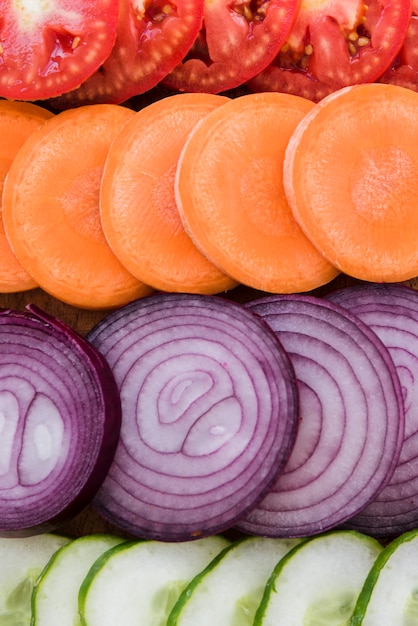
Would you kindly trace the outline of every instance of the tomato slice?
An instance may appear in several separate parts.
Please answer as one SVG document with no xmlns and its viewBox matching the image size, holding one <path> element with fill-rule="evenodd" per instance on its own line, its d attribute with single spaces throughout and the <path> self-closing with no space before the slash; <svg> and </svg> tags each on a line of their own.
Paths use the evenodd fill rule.
<svg viewBox="0 0 418 626">
<path fill-rule="evenodd" d="M 412 13 L 408 27 L 407 33 L 400 51 L 394 62 L 378 81 L 381 82 L 393 84 L 418 91 L 418 0 L 412 0 Z"/>
<path fill-rule="evenodd" d="M 117 0 L 45 0 L 41 2 L 30 0 L 0 0 L 0 96 L 11 99 L 32 100 L 40 100 L 52 97 L 74 88 L 80 84 L 99 67 L 110 53 L 115 40 L 119 7 Z"/>
<path fill-rule="evenodd" d="M 406 35 L 411 13 L 411 0 L 371 0 L 366 3 L 362 0 L 325 0 L 321 2 L 314 0 L 303 0 L 296 22 L 286 43 L 271 64 L 258 75 L 248 82 L 248 87 L 254 91 L 271 91 L 288 92 L 318 101 L 328 94 L 347 85 L 376 81 L 391 64 L 400 50 Z"/>
<path fill-rule="evenodd" d="M 110 55 L 96 73 L 74 91 L 65 95 L 51 104 L 56 107 L 76 106 L 91 103 L 121 103 L 152 88 L 181 61 L 191 47 L 200 29 L 203 17 L 203 0 L 119 0 L 120 8 L 116 42 Z"/>
<path fill-rule="evenodd" d="M 300 0 L 205 0 L 204 13 L 203 25 L 195 42 L 186 58 L 162 81 L 166 87 L 178 91 L 218 93 L 238 87 L 260 71 L 272 61 L 281 48 L 292 28 L 300 5 Z"/>
</svg>

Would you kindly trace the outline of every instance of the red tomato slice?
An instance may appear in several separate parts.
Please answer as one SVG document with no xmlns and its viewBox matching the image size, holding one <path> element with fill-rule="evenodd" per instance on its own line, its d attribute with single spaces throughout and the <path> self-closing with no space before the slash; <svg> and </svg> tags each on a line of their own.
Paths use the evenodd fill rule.
<svg viewBox="0 0 418 626">
<path fill-rule="evenodd" d="M 181 61 L 192 45 L 200 29 L 203 17 L 203 0 L 119 0 L 120 8 L 116 42 L 110 55 L 99 70 L 77 89 L 52 103 L 56 107 L 76 106 L 91 103 L 121 103 L 152 88 Z"/>
<path fill-rule="evenodd" d="M 389 83 L 418 91 L 418 0 L 412 0 L 412 13 L 404 42 L 399 54 L 392 65 L 383 75 L 379 80 L 379 82 Z"/>
<path fill-rule="evenodd" d="M 192 48 L 186 58 L 162 81 L 166 87 L 178 91 L 219 93 L 240 86 L 268 65 L 278 53 L 290 32 L 295 21 L 301 0 L 206 0 L 204 7 L 204 19 L 202 28 Z"/>
<path fill-rule="evenodd" d="M 42 2 L 30 0 L 0 0 L 0 96 L 11 99 L 38 100 L 53 97 L 78 86 L 101 65 L 110 52 L 115 40 L 118 15 L 118 0 L 47 0 Z"/>
<path fill-rule="evenodd" d="M 288 92 L 318 101 L 328 94 L 347 85 L 376 81 L 392 63 L 399 51 L 405 38 L 411 13 L 411 0 L 371 0 L 366 3 L 362 0 L 326 0 L 320 3 L 309 0 L 304 0 L 293 29 L 285 45 L 275 59 L 265 70 L 248 82 L 249 88 L 254 91 L 271 91 Z"/>
</svg>

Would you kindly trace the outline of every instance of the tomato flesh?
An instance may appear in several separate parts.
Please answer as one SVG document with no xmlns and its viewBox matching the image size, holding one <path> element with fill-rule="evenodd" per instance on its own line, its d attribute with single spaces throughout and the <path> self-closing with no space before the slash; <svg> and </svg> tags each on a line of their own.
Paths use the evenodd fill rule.
<svg viewBox="0 0 418 626">
<path fill-rule="evenodd" d="M 393 64 L 383 75 L 380 79 L 380 82 L 390 83 L 417 91 L 418 91 L 418 0 L 412 0 L 412 13 L 408 27 L 407 33 L 401 49 Z"/>
<path fill-rule="evenodd" d="M 348 85 L 367 82 L 373 82 L 379 78 L 391 64 L 401 49 L 406 34 L 411 13 L 411 0 L 370 0 L 367 4 L 359 0 L 303 0 L 294 27 L 281 51 L 267 68 L 247 84 L 252 91 L 281 91 L 293 93 L 317 101 L 333 91 Z"/>
<path fill-rule="evenodd" d="M 163 81 L 167 87 L 179 91 L 218 93 L 238 87 L 259 72 L 271 62 L 279 51 L 290 32 L 295 21 L 301 0 L 205 0 L 203 24 L 195 43 L 186 57 Z"/>
<path fill-rule="evenodd" d="M 99 70 L 77 89 L 52 103 L 56 107 L 76 106 L 91 103 L 120 103 L 153 88 L 175 67 L 186 54 L 192 45 L 199 31 L 203 17 L 203 0 L 119 0 L 120 7 L 116 41 L 111 53 Z"/>
<path fill-rule="evenodd" d="M 42 3 L 31 0 L 0 0 L 0 96 L 11 99 L 32 100 L 39 100 L 53 97 L 74 88 L 80 84 L 99 67 L 110 53 L 115 40 L 118 15 L 118 0 L 46 0 Z"/>
</svg>

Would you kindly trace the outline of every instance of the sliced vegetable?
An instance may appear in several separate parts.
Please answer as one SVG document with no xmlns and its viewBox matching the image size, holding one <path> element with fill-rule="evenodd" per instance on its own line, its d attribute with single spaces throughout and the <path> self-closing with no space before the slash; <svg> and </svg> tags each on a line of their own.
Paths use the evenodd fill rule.
<svg viewBox="0 0 418 626">
<path fill-rule="evenodd" d="M 32 617 L 31 626 L 57 626 L 75 626 L 78 622 L 78 595 L 81 584 L 96 560 L 112 547 L 121 543 L 123 539 L 114 535 L 106 534 L 94 534 L 77 538 L 56 551 L 48 562 L 37 580 L 33 591 L 31 603 L 32 607 Z"/>
<path fill-rule="evenodd" d="M 349 309 L 371 327 L 388 349 L 396 367 L 401 383 L 404 401 L 406 423 L 404 440 L 399 461 L 391 480 L 369 505 L 346 524 L 375 536 L 386 537 L 399 534 L 418 526 L 417 502 L 418 498 L 418 425 L 416 415 L 418 368 L 418 292 L 411 288 L 395 284 L 364 284 L 366 285 L 348 287 L 328 294 L 328 299 Z"/>
<path fill-rule="evenodd" d="M 107 157 L 101 186 L 100 209 L 102 227 L 108 242 L 115 254 L 126 268 L 142 282 L 162 291 L 201 293 L 218 293 L 232 288 L 237 284 L 211 263 L 199 252 L 185 232 L 176 206 L 174 194 L 174 178 L 179 155 L 189 133 L 196 124 L 214 109 L 228 102 L 228 98 L 218 95 L 189 93 L 167 97 L 141 109 L 125 126 L 111 146 Z"/>
<path fill-rule="evenodd" d="M 262 317 L 277 334 L 293 364 L 298 382 L 300 405 L 298 434 L 288 462 L 263 500 L 235 525 L 245 532 L 270 536 L 308 536 L 337 526 L 357 513 L 369 503 L 391 478 L 399 458 L 404 435 L 404 413 L 401 388 L 395 367 L 387 349 L 368 326 L 343 307 L 313 296 L 300 295 L 276 296 L 271 295 L 248 303 L 247 308 Z"/>
<path fill-rule="evenodd" d="M 199 91 L 208 93 L 218 93 L 240 86 L 269 64 L 282 47 L 294 23 L 301 0 L 269 0 L 253 3 L 246 1 L 234 0 L 230 2 L 223 0 L 210 1 L 206 0 L 204 4 L 203 24 L 190 51 L 163 80 L 163 84 L 172 89 L 187 92 Z"/>
<path fill-rule="evenodd" d="M 416 584 L 418 573 L 417 567 L 418 547 L 418 531 L 414 530 L 403 534 L 389 543 L 377 558 L 365 581 L 350 622 L 350 626 L 392 626 L 397 623 L 403 626 L 412 626 L 416 623 L 418 610 Z"/>
<path fill-rule="evenodd" d="M 297 396 L 293 372 L 286 354 L 274 333 L 264 322 L 240 305 L 217 296 L 185 294 L 158 294 L 136 301 L 108 315 L 88 334 L 88 338 L 108 361 L 116 379 L 122 399 L 122 426 L 120 440 L 113 464 L 93 504 L 99 512 L 117 526 L 135 535 L 167 541 L 181 541 L 220 532 L 229 527 L 261 497 L 285 463 L 294 441 L 297 411 Z"/>
<path fill-rule="evenodd" d="M 166 626 L 183 626 L 199 624 L 199 626 L 211 626 L 215 623 L 221 626 L 252 626 L 254 616 L 262 597 L 266 583 L 275 567 L 288 551 L 298 543 L 298 539 L 273 539 L 258 537 L 251 537 L 235 541 L 214 558 L 183 590 L 168 617 Z"/>
<path fill-rule="evenodd" d="M 306 116 L 290 140 L 284 164 L 284 188 L 295 218 L 306 235 L 325 258 L 348 276 L 373 282 L 396 282 L 410 279 L 418 274 L 418 258 L 416 252 L 418 241 L 418 214 L 415 209 L 415 191 L 418 166 L 418 126 L 416 113 L 418 102 L 418 94 L 408 89 L 386 84 L 370 84 L 348 87 L 333 94 L 320 102 Z"/>
<path fill-rule="evenodd" d="M 0 144 L 0 199 L 2 194 L 4 181 L 12 162 L 20 148 L 29 136 L 48 119 L 54 115 L 46 109 L 30 102 L 21 102 L 6 100 L 0 100 L 0 129 L 2 140 Z M 0 218 L 0 292 L 5 293 L 23 291 L 35 288 L 37 284 L 21 265 L 12 251 L 4 231 L 2 218 Z"/>
<path fill-rule="evenodd" d="M 88 342 L 63 323 L 32 305 L 24 311 L 3 310 L 0 314 L 0 375 L 1 439 L 2 455 L 0 461 L 0 535 L 18 537 L 52 530 L 79 513 L 90 501 L 103 481 L 113 457 L 117 442 L 121 419 L 120 400 L 114 378 L 106 361 Z"/>
<path fill-rule="evenodd" d="M 277 565 L 267 584 L 264 596 L 255 617 L 254 626 L 301 626 L 331 625 L 344 626 L 348 624 L 356 602 L 368 573 L 381 553 L 383 547 L 374 539 L 354 532 L 342 531 L 321 535 L 299 544 L 289 551 Z"/>
<path fill-rule="evenodd" d="M 26 100 L 39 100 L 54 97 L 78 86 L 100 67 L 110 53 L 115 40 L 119 6 L 118 0 L 56 0 L 48 2 L 31 2 L 27 0 L 0 0 L 1 25 L 0 78 L 0 96 L 11 99 Z"/>
<path fill-rule="evenodd" d="M 178 543 L 161 543 L 153 541 L 127 542 L 109 550 L 97 560 L 81 585 L 79 596 L 79 608 L 82 626 L 103 626 L 119 624 L 165 624 L 167 616 L 181 591 L 188 582 L 229 543 L 224 537 L 212 536 L 194 542 Z"/>
<path fill-rule="evenodd" d="M 391 64 L 400 50 L 407 32 L 411 11 L 411 0 L 371 0 L 366 3 L 361 0 L 342 1 L 338 0 L 323 0 L 319 2 L 302 2 L 296 21 L 286 42 L 270 65 L 247 84 L 254 91 L 271 91 L 288 92 L 317 102 L 330 93 L 348 85 L 373 82 L 383 74 Z"/>
<path fill-rule="evenodd" d="M 31 598 L 34 586 L 39 576 L 53 554 L 63 546 L 68 544 L 71 540 L 66 537 L 49 533 L 45 533 L 36 536 L 24 538 L 0 538 L 0 623 L 5 625 L 29 626 L 31 618 Z"/>
<path fill-rule="evenodd" d="M 119 0 L 119 17 L 116 40 L 111 52 L 98 70 L 77 88 L 51 101 L 51 105 L 58 108 L 88 104 L 106 103 L 117 104 L 125 101 L 154 87 L 182 60 L 191 47 L 199 31 L 203 15 L 203 0 L 148 0 L 142 3 L 135 0 Z"/>
<path fill-rule="evenodd" d="M 240 283 L 263 291 L 274 292 L 293 292 L 310 290 L 326 283 L 336 276 L 338 271 L 318 253 L 296 224 L 284 194 L 281 173 L 286 147 L 295 128 L 314 105 L 308 100 L 284 94 L 269 93 L 243 96 L 232 100 L 210 113 L 191 132 L 180 157 L 176 174 L 175 191 L 178 209 L 186 231 L 199 249 L 225 273 Z"/>
<path fill-rule="evenodd" d="M 136 113 L 125 107 L 114 105 L 98 105 L 81 107 L 57 114 L 29 137 L 16 156 L 10 168 L 3 192 L 3 215 L 5 230 L 13 251 L 24 268 L 42 289 L 61 301 L 82 308 L 100 309 L 117 306 L 152 291 L 131 275 L 116 258 L 107 243 L 101 228 L 99 210 L 99 193 L 102 174 L 109 146 L 123 126 Z"/>
<path fill-rule="evenodd" d="M 418 50 L 417 46 L 418 36 L 418 0 L 412 0 L 412 13 L 409 23 L 407 32 L 400 51 L 395 60 L 379 79 L 379 81 L 397 85 L 417 91 L 418 89 Z"/>
</svg>

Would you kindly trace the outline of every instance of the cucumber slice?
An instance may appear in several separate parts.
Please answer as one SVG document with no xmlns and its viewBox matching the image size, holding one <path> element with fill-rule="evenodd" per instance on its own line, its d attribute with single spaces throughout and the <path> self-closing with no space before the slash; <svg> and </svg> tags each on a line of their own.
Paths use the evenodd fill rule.
<svg viewBox="0 0 418 626">
<path fill-rule="evenodd" d="M 268 579 L 278 562 L 287 552 L 301 541 L 300 539 L 271 539 L 259 537 L 250 537 L 235 542 L 224 550 L 200 573 L 185 587 L 168 618 L 166 626 L 213 626 L 214 622 L 218 626 L 251 626 L 257 608 L 261 600 Z"/>
<path fill-rule="evenodd" d="M 70 538 L 50 533 L 46 533 L 25 538 L 0 538 L 0 626 L 29 626 L 31 618 L 31 599 L 33 588 L 39 576 L 53 554 L 64 545 L 70 542 Z"/>
<path fill-rule="evenodd" d="M 31 626 L 75 626 L 79 623 L 78 608 L 78 593 L 81 585 L 90 568 L 99 556 L 112 547 L 121 543 L 124 539 L 111 535 L 103 534 L 89 535 L 74 540 L 70 543 L 60 548 L 51 558 L 38 579 L 32 595 L 32 617 Z"/>
<path fill-rule="evenodd" d="M 151 540 L 127 542 L 110 549 L 96 561 L 81 585 L 79 596 L 79 609 L 82 626 L 165 626 L 168 614 L 184 587 L 199 572 L 223 549 L 231 542 L 220 536 L 211 536 L 190 542 L 167 543 Z"/>
<path fill-rule="evenodd" d="M 304 541 L 288 552 L 278 564 L 268 582 L 261 602 L 254 620 L 254 626 L 348 626 L 355 605 L 365 580 L 382 547 L 376 540 L 355 531 L 331 531 Z"/>
<path fill-rule="evenodd" d="M 373 565 L 360 594 L 349 626 L 416 626 L 418 622 L 418 528 L 405 533 L 390 542 L 383 550 Z"/>
</svg>

